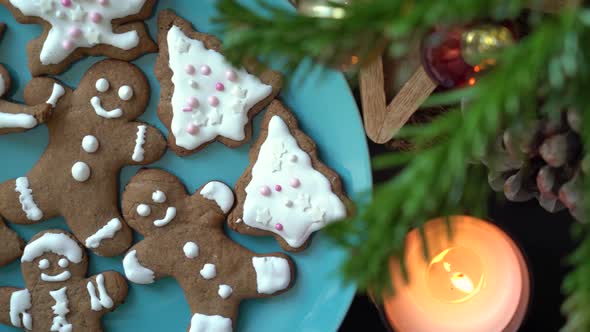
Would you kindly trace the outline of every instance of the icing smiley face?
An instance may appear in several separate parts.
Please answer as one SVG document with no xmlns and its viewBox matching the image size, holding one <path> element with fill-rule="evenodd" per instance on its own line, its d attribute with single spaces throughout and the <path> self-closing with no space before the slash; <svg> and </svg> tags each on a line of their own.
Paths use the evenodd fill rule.
<svg viewBox="0 0 590 332">
<path fill-rule="evenodd" d="M 84 258 L 85 254 L 79 244 L 66 234 L 47 232 L 32 241 L 25 247 L 21 261 L 24 275 L 36 282 L 55 283 L 60 283 L 67 282 L 73 279 L 77 280 L 84 277 L 87 269 L 87 264 Z"/>
<path fill-rule="evenodd" d="M 93 112 L 100 118 L 112 120 L 123 119 L 134 119 L 140 115 L 145 109 L 148 103 L 149 93 L 141 93 L 149 90 L 146 80 L 136 79 L 138 69 L 132 65 L 115 72 L 108 69 L 108 63 L 97 65 L 97 69 L 87 73 L 79 85 L 85 89 L 78 89 L 75 97 L 75 104 L 86 110 Z"/>
</svg>

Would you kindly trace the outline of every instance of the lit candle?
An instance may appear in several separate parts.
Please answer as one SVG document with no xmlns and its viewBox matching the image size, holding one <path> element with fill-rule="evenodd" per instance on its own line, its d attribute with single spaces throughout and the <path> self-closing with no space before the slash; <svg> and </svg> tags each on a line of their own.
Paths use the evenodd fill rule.
<svg viewBox="0 0 590 332">
<path fill-rule="evenodd" d="M 424 258 L 422 242 L 418 230 L 411 231 L 407 236 L 405 258 L 409 275 L 409 283 L 404 283 L 397 260 L 392 262 L 391 271 L 396 293 L 384 298 L 384 306 L 388 319 L 397 332 L 515 332 L 522 322 L 528 306 L 530 291 L 529 273 L 522 254 L 510 237 L 494 225 L 471 217 L 459 216 L 451 217 L 452 237 L 448 236 L 448 228 L 444 219 L 436 219 L 425 224 L 425 233 L 431 256 L 429 261 Z"/>
</svg>

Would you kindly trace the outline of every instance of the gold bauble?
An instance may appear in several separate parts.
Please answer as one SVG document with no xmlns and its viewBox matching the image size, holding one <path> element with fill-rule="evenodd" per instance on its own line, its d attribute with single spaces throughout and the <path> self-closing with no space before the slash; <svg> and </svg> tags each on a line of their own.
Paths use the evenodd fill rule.
<svg viewBox="0 0 590 332">
<path fill-rule="evenodd" d="M 352 0 L 297 0 L 296 3 L 299 13 L 306 16 L 324 18 L 339 19 L 343 18 L 346 14 L 346 9 L 342 7 L 350 4 Z"/>
<path fill-rule="evenodd" d="M 505 26 L 486 24 L 470 28 L 463 32 L 461 38 L 461 43 L 462 57 L 469 65 L 476 66 L 487 66 L 496 64 L 493 57 L 499 50 L 510 45 L 514 44 L 515 40 L 511 31 Z"/>
</svg>

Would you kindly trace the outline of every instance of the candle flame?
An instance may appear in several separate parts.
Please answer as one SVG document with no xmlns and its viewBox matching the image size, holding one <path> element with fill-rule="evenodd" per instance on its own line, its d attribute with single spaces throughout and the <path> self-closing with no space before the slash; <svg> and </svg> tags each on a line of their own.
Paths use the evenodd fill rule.
<svg viewBox="0 0 590 332">
<path fill-rule="evenodd" d="M 474 291 L 474 287 L 473 283 L 470 278 L 462 273 L 454 273 L 451 277 L 451 282 L 455 288 L 464 293 L 469 294 L 473 292 Z"/>
</svg>

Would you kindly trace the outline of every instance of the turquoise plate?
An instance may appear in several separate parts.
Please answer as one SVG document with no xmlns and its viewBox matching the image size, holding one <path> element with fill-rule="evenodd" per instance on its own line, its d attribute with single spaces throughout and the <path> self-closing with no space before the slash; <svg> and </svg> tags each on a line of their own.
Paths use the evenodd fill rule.
<svg viewBox="0 0 590 332">
<path fill-rule="evenodd" d="M 331 242 L 326 235 L 321 233 L 314 236 L 311 246 L 303 252 L 291 254 L 297 266 L 297 277 L 295 287 L 283 295 L 266 299 L 248 300 L 241 304 L 237 331 L 336 331 L 351 303 L 356 288 L 341 283 L 338 277 L 338 267 L 347 254 Z M 321 73 L 300 70 L 283 91 L 281 97 L 295 112 L 303 130 L 317 142 L 321 158 L 341 175 L 348 192 L 352 197 L 371 188 L 371 175 L 366 141 L 355 102 L 342 75 L 328 70 Z M 126 303 L 103 318 L 105 331 L 185 331 L 189 325 L 190 313 L 182 292 L 175 281 L 168 278 L 147 286 L 132 284 Z M 217 143 L 192 156 L 181 158 L 168 151 L 164 158 L 152 166 L 165 169 L 180 177 L 191 192 L 209 180 L 217 179 L 233 185 L 247 166 L 250 144 L 234 150 Z M 31 168 L 41 155 L 47 143 L 47 131 L 44 125 L 25 133 L 0 136 L 0 181 L 22 176 Z M 0 45 L 0 60 L 11 72 L 17 100 L 22 100 L 22 90 L 30 78 L 26 63 L 26 43 L 41 33 L 40 25 L 19 25 L 4 7 L 0 7 L 0 21 L 5 22 L 8 28 Z M 193 23 L 201 31 L 212 32 L 214 27 L 208 20 L 215 14 L 215 0 L 160 0 L 156 12 L 169 7 Z M 152 90 L 150 106 L 141 119 L 157 126 L 166 133 L 156 114 L 160 86 L 152 73 L 156 54 L 149 54 L 134 62 L 148 75 Z M 241 244 L 259 253 L 281 251 L 273 238 L 243 236 L 229 231 L 231 237 Z M 89 58 L 76 64 L 58 78 L 75 88 L 83 74 L 99 58 Z M 68 228 L 62 218 L 30 226 L 9 225 L 27 240 L 39 231 L 50 228 Z M 105 258 L 91 255 L 89 272 L 93 274 L 112 269 L 122 272 L 121 257 Z M 24 287 L 19 264 L 16 262 L 0 270 L 0 285 Z M 121 174 L 121 188 L 136 172 L 138 167 L 126 167 Z M 156 30 L 156 15 L 148 23 L 153 37 Z M 258 132 L 261 115 L 255 121 L 255 138 Z M 17 331 L 5 326 L 0 326 L 0 331 Z"/>
</svg>

